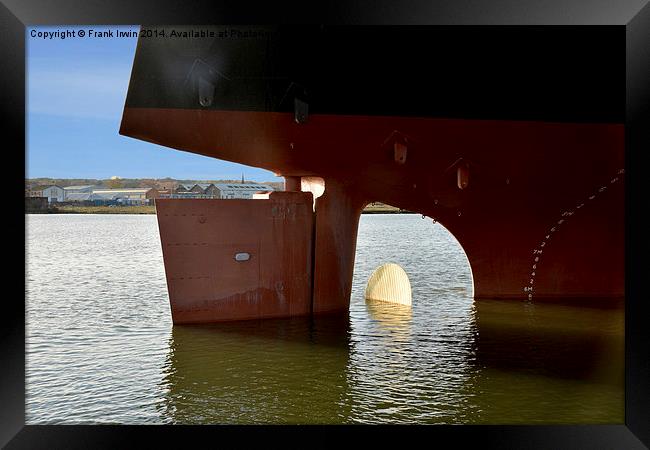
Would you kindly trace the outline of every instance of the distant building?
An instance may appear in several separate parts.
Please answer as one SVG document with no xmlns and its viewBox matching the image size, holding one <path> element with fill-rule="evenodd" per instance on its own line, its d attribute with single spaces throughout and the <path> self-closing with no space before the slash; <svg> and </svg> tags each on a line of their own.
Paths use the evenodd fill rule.
<svg viewBox="0 0 650 450">
<path fill-rule="evenodd" d="M 104 198 L 100 195 L 89 192 L 73 192 L 71 193 L 66 193 L 66 202 L 82 202 L 86 203 L 89 202 L 94 202 L 101 203 Z"/>
<path fill-rule="evenodd" d="M 264 198 L 264 193 L 266 196 L 275 189 L 272 186 L 255 183 L 219 183 L 215 184 L 211 183 L 182 184 L 178 186 L 171 196 L 174 198 L 205 198 L 228 199 L 241 199 Z M 257 194 L 261 194 L 263 197 L 253 197 Z"/>
<path fill-rule="evenodd" d="M 215 185 L 219 192 L 219 198 L 224 199 L 253 199 L 255 194 L 263 194 L 273 192 L 274 188 L 270 186 L 256 183 L 219 183 Z"/>
<path fill-rule="evenodd" d="M 219 191 L 217 187 L 213 184 L 211 183 L 199 183 L 195 186 L 199 186 L 202 190 L 202 193 L 205 199 L 206 198 L 219 198 Z"/>
<path fill-rule="evenodd" d="M 173 180 L 157 180 L 157 186 L 156 188 L 160 191 L 165 190 L 174 191 L 178 185 L 178 182 L 177 182 Z"/>
<path fill-rule="evenodd" d="M 83 186 L 70 186 L 64 187 L 65 195 L 65 200 L 69 202 L 69 195 L 75 193 L 92 193 L 94 189 L 95 189 L 99 188 L 96 186 L 90 185 L 87 185 Z"/>
<path fill-rule="evenodd" d="M 55 185 L 42 189 L 42 196 L 48 198 L 48 203 L 63 202 L 65 199 L 65 191 L 62 187 Z"/>
<path fill-rule="evenodd" d="M 194 189 L 196 185 L 197 184 L 180 184 L 176 187 L 175 192 L 177 194 L 185 194 L 189 193 L 196 192 L 196 189 Z"/>
<path fill-rule="evenodd" d="M 191 184 L 179 184 L 173 192 L 171 197 L 176 198 L 196 198 L 196 193 L 192 191 L 195 185 Z"/>
<path fill-rule="evenodd" d="M 172 197 L 177 198 L 219 198 L 219 192 L 213 183 L 196 183 L 194 184 L 182 184 L 178 185 L 173 194 Z"/>
<path fill-rule="evenodd" d="M 154 199 L 159 197 L 159 192 L 153 188 L 139 188 L 135 189 L 105 189 L 93 190 L 94 200 L 102 200 L 108 202 L 115 202 L 126 205 L 143 205 L 152 204 Z"/>
</svg>

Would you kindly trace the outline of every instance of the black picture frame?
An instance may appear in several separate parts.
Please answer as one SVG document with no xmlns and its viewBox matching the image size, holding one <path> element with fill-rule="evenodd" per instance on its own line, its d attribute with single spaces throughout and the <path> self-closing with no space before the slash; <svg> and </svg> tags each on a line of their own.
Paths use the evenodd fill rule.
<svg viewBox="0 0 650 450">
<path fill-rule="evenodd" d="M 397 3 L 386 0 L 371 2 L 323 2 L 317 5 L 307 2 L 218 2 L 200 1 L 189 4 L 180 0 L 140 1 L 61 0 L 54 2 L 43 0 L 3 0 L 0 10 L 1 108 L 5 157 L 11 159 L 8 193 L 12 206 L 4 216 L 5 240 L 16 244 L 5 273 L 5 287 L 11 288 L 3 300 L 1 337 L 0 444 L 9 448 L 108 448 L 146 446 L 194 446 L 204 440 L 212 445 L 221 445 L 225 439 L 236 439 L 240 446 L 247 446 L 251 439 L 290 445 L 337 444 L 347 441 L 351 429 L 372 441 L 403 440 L 405 433 L 420 434 L 430 445 L 445 441 L 461 447 L 468 444 L 504 448 L 645 448 L 650 447 L 650 340 L 648 336 L 648 300 L 644 287 L 645 252 L 649 249 L 646 224 L 642 218 L 645 195 L 644 153 L 650 149 L 650 8 L 645 0 L 606 1 L 556 0 L 546 2 L 497 0 L 489 2 L 440 0 Z M 25 174 L 25 158 L 20 149 L 25 149 L 25 28 L 31 26 L 53 24 L 169 24 L 206 22 L 240 24 L 297 23 L 477 25 L 617 25 L 626 29 L 626 82 L 626 214 L 625 425 L 561 426 L 483 426 L 339 427 L 145 426 L 25 426 L 25 306 L 18 291 L 21 277 L 25 281 L 24 251 L 16 236 L 25 232 L 23 193 L 18 192 Z M 296 430 L 311 433 L 309 442 L 295 435 Z"/>
</svg>

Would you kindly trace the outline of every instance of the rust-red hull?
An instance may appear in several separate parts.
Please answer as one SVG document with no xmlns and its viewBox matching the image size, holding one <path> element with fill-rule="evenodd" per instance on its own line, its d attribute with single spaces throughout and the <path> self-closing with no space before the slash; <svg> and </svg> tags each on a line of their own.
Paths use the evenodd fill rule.
<svg viewBox="0 0 650 450">
<path fill-rule="evenodd" d="M 295 123 L 293 114 L 284 113 L 173 109 L 125 108 L 121 133 L 166 146 L 272 170 L 284 176 L 321 176 L 325 181 L 325 194 L 316 200 L 313 249 L 314 253 L 313 288 L 309 302 L 314 313 L 347 309 L 349 302 L 358 220 L 361 211 L 368 202 L 379 201 L 427 215 L 443 224 L 458 240 L 467 254 L 474 278 L 474 298 L 548 299 L 559 298 L 580 301 L 596 297 L 624 297 L 624 127 L 620 124 L 587 124 L 366 116 L 312 115 L 306 124 Z M 166 255 L 166 264 L 174 264 L 173 257 Z"/>
<path fill-rule="evenodd" d="M 156 203 L 157 213 L 173 320 L 176 324 L 296 316 L 311 313 L 312 243 L 313 214 L 311 193 L 281 192 L 272 194 L 268 200 L 159 199 Z M 246 260 L 236 260 L 236 254 L 246 254 Z"/>
</svg>

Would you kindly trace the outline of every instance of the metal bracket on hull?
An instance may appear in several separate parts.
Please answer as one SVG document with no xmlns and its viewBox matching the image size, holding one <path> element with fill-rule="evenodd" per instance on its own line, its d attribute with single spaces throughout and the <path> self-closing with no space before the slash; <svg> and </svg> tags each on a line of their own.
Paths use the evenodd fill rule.
<svg viewBox="0 0 650 450">
<path fill-rule="evenodd" d="M 195 92 L 194 95 L 198 95 L 198 101 L 201 107 L 208 107 L 213 105 L 217 85 L 219 79 L 228 80 L 230 79 L 201 59 L 196 59 L 193 64 L 188 74 L 184 84 L 185 88 Z"/>
<path fill-rule="evenodd" d="M 299 124 L 303 124 L 307 122 L 308 118 L 308 103 L 307 103 L 296 97 L 294 100 L 294 118 L 295 122 Z"/>
</svg>

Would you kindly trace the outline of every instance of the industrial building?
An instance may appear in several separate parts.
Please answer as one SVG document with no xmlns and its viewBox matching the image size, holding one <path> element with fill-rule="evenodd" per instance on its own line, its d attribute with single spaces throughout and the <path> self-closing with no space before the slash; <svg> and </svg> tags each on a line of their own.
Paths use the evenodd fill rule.
<svg viewBox="0 0 650 450">
<path fill-rule="evenodd" d="M 205 195 L 204 190 L 197 184 L 179 184 L 174 193 L 182 198 L 201 198 L 201 196 Z"/>
<path fill-rule="evenodd" d="M 181 184 L 177 187 L 172 196 L 174 198 L 220 198 L 219 193 L 214 184 L 210 183 L 195 183 L 193 184 Z"/>
<path fill-rule="evenodd" d="M 65 192 L 65 196 L 66 200 L 69 200 L 69 195 L 75 193 L 92 193 L 94 189 L 99 189 L 99 187 L 98 186 L 90 185 L 85 185 L 83 186 L 68 186 L 63 188 Z"/>
<path fill-rule="evenodd" d="M 108 189 L 90 185 L 61 187 L 55 185 L 47 187 L 37 191 L 26 191 L 26 197 L 44 196 L 48 198 L 48 203 L 54 203 L 71 202 L 98 205 L 118 204 L 123 205 L 152 205 L 155 198 L 196 198 L 219 199 L 244 199 L 267 198 L 269 193 L 275 190 L 272 186 L 253 182 L 235 183 L 205 183 L 181 184 L 174 190 L 158 190 L 154 188 L 130 188 Z"/>
<path fill-rule="evenodd" d="M 202 189 L 202 191 L 203 195 L 207 198 L 220 198 L 219 196 L 219 192 L 215 185 L 211 183 L 198 183 L 195 185 Z"/>
<path fill-rule="evenodd" d="M 92 193 L 97 186 L 88 185 L 84 186 L 73 186 L 61 187 L 57 185 L 52 185 L 50 186 L 36 187 L 32 189 L 27 189 L 25 195 L 27 197 L 47 197 L 49 204 L 54 202 L 61 203 L 67 201 L 78 201 L 75 194 L 83 193 L 88 194 Z"/>
<path fill-rule="evenodd" d="M 146 205 L 153 204 L 154 199 L 159 197 L 158 191 L 153 188 L 137 188 L 133 189 L 108 189 L 92 190 L 93 201 L 114 202 L 125 205 Z"/>
<path fill-rule="evenodd" d="M 196 183 L 194 184 L 180 184 L 172 195 L 172 198 L 204 198 L 227 199 L 253 199 L 255 194 L 272 192 L 274 188 L 270 186 L 257 183 Z"/>
<path fill-rule="evenodd" d="M 232 184 L 222 184 L 220 183 L 215 185 L 215 186 L 219 193 L 219 198 L 226 199 L 252 199 L 255 194 L 259 194 L 268 193 L 274 191 L 273 187 L 266 185 L 254 183 L 244 183 L 240 184 L 236 183 Z"/>
<path fill-rule="evenodd" d="M 65 199 L 65 192 L 64 188 L 56 185 L 52 185 L 42 190 L 42 196 L 48 198 L 48 203 L 63 202 Z"/>
<path fill-rule="evenodd" d="M 87 203 L 89 202 L 95 204 L 101 204 L 105 203 L 105 198 L 97 194 L 90 192 L 75 192 L 71 193 L 66 193 L 66 202 L 82 202 Z"/>
</svg>

